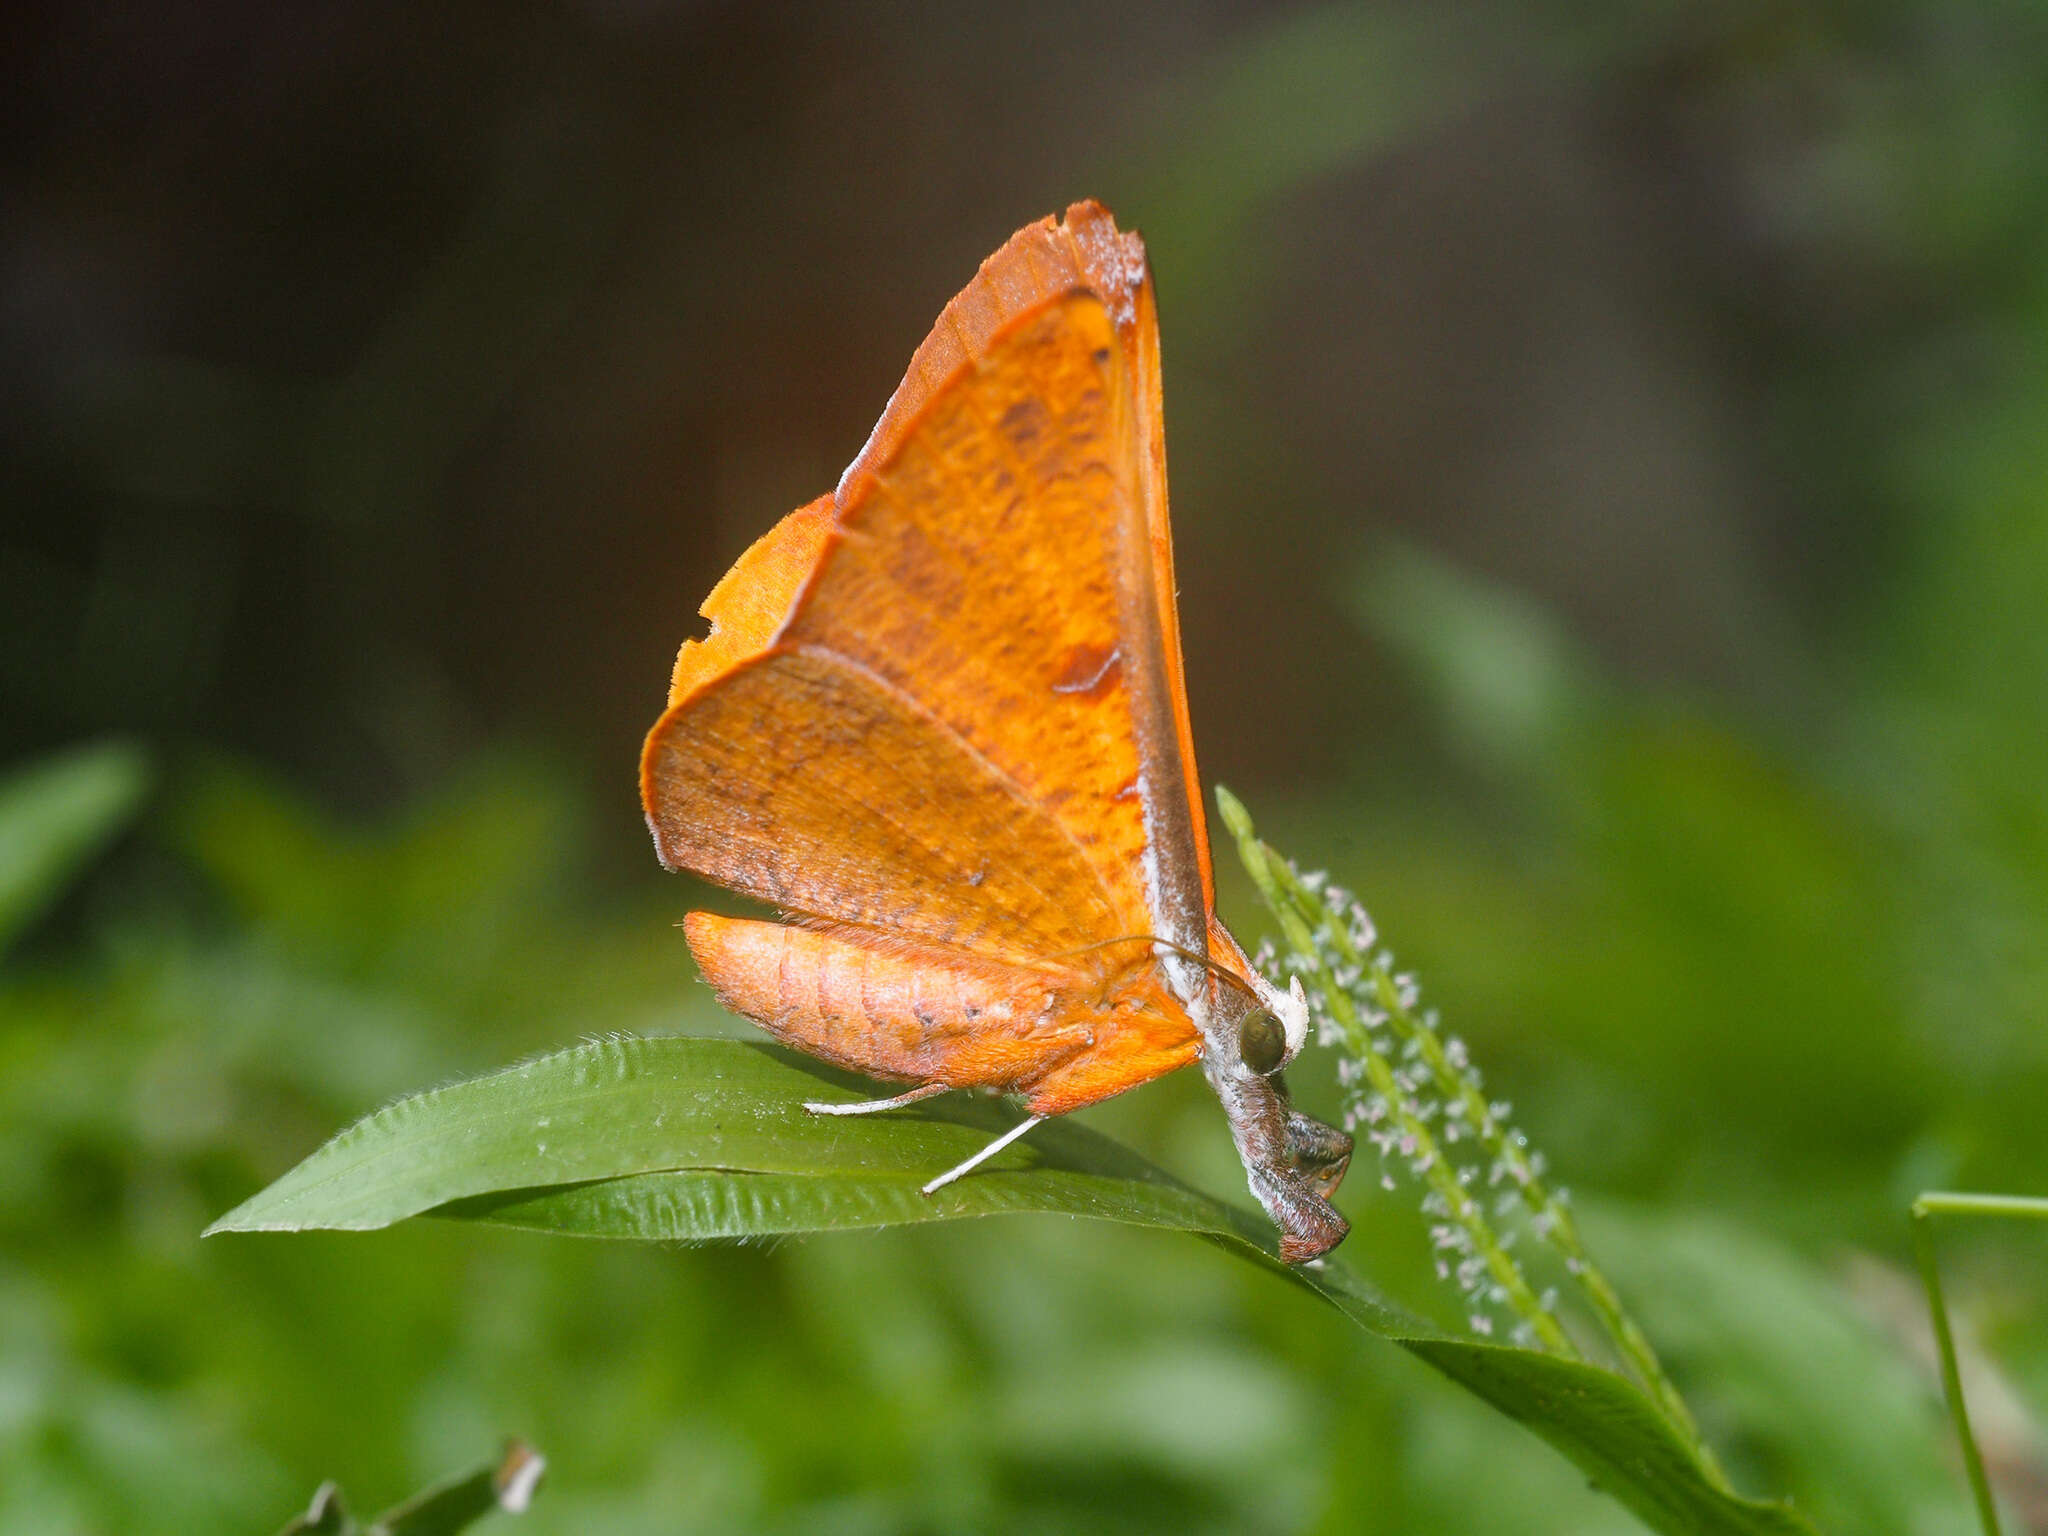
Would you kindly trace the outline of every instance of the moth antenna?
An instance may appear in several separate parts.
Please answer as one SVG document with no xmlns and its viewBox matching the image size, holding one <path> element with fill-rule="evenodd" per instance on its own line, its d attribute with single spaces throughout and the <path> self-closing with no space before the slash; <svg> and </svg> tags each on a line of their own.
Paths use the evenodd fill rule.
<svg viewBox="0 0 2048 1536">
<path fill-rule="evenodd" d="M 1134 934 L 1100 940 L 1046 957 L 1052 960 L 1064 959 L 1113 946 L 1142 943 L 1169 951 L 1181 958 L 1206 970 L 1244 995 L 1264 1005 L 1264 1000 L 1255 986 L 1217 962 L 1172 941 L 1155 935 Z"/>
</svg>

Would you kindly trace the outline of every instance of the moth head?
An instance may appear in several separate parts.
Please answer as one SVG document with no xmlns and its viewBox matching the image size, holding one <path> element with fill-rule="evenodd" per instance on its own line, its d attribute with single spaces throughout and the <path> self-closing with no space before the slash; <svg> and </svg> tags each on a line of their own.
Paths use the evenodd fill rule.
<svg viewBox="0 0 2048 1536">
<path fill-rule="evenodd" d="M 1292 978 L 1289 992 L 1283 993 L 1262 978 L 1254 976 L 1253 985 L 1258 1005 L 1245 1011 L 1238 1024 L 1238 1049 L 1245 1067 L 1258 1076 L 1270 1076 L 1290 1063 L 1305 1044 L 1308 1028 L 1308 1008 L 1300 979 Z"/>
</svg>

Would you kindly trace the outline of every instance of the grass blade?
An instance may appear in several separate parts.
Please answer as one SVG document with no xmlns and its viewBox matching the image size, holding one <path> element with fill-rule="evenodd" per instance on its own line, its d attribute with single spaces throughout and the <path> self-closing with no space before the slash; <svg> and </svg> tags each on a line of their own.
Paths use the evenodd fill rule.
<svg viewBox="0 0 2048 1536">
<path fill-rule="evenodd" d="M 62 753 L 18 770 L 0 783 L 0 955 L 57 896 L 127 820 L 139 804 L 148 782 L 147 762 L 139 750 L 123 744 L 102 744 Z"/>
</svg>

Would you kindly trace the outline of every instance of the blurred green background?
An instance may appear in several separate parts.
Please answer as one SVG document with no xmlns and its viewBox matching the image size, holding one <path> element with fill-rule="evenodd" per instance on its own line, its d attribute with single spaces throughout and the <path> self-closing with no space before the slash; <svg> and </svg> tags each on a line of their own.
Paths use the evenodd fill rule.
<svg viewBox="0 0 2048 1536">
<path fill-rule="evenodd" d="M 1747 1492 L 1793 1496 L 1830 1532 L 1970 1530 L 1907 1262 L 1906 1202 L 1929 1185 L 2048 1193 L 2048 16 L 2035 6 L 1928 0 L 1852 5 L 766 7 L 648 0 L 429 6 L 33 6 L 10 51 L 0 235 L 0 749 L 19 775 L 0 799 L 0 1526 L 30 1533 L 272 1531 L 328 1476 L 373 1509 L 523 1433 L 552 1458 L 532 1532 L 1625 1531 L 1630 1523 L 1535 1440 L 1283 1285 L 1189 1241 L 1039 1220 L 708 1250 L 640 1249 L 428 1224 L 367 1236 L 197 1238 L 203 1224 L 387 1098 L 604 1031 L 726 1030 L 672 925 L 702 892 L 657 871 L 639 820 L 632 769 L 698 600 L 758 531 L 835 481 L 939 307 L 1016 225 L 1089 194 L 1147 235 L 1159 279 L 1187 676 L 1205 774 L 1243 793 L 1271 840 L 1353 885 L 1577 1196 L 1593 1240 Z M 2048 1245 L 2037 1228 L 1945 1232 L 1952 1295 L 1969 1326 L 1983 1439 L 2018 1529 L 2048 1530 Z M 1242 1188 L 1216 1105 L 1187 1073 L 1087 1117 L 1209 1189 Z M 1361 1163 L 1347 1190 L 1351 1262 L 1438 1316 L 1415 1199 Z M 1224 912 L 1249 938 L 1261 919 L 1226 866 Z M 1294 1074 L 1311 1109 L 1335 1104 L 1327 1063 Z"/>
</svg>

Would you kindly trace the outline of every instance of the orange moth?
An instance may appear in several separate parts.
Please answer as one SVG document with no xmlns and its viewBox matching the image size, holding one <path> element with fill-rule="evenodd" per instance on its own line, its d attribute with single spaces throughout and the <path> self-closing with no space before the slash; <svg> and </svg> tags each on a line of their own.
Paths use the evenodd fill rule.
<svg viewBox="0 0 2048 1536">
<path fill-rule="evenodd" d="M 800 1051 L 910 1088 L 871 1104 L 811 1106 L 823 1114 L 895 1108 L 947 1090 L 983 1088 L 1022 1096 L 1030 1118 L 926 1190 L 949 1183 L 1034 1125 L 1198 1061 L 1223 1104 L 1253 1192 L 1280 1228 L 1285 1258 L 1305 1262 L 1333 1248 L 1349 1228 L 1329 1202 L 1352 1153 L 1350 1137 L 1293 1109 L 1280 1074 L 1307 1034 L 1305 1002 L 1266 983 L 1216 916 L 1207 835 L 1184 694 L 1172 571 L 1154 294 L 1143 245 L 1097 204 L 1081 203 L 1016 233 L 945 308 L 866 444 L 832 493 L 791 513 L 744 553 L 703 604 L 709 636 L 682 644 L 664 712 L 645 740 L 642 799 L 660 860 L 776 906 L 788 922 L 691 913 L 684 924 L 692 954 L 724 1004 Z"/>
</svg>

